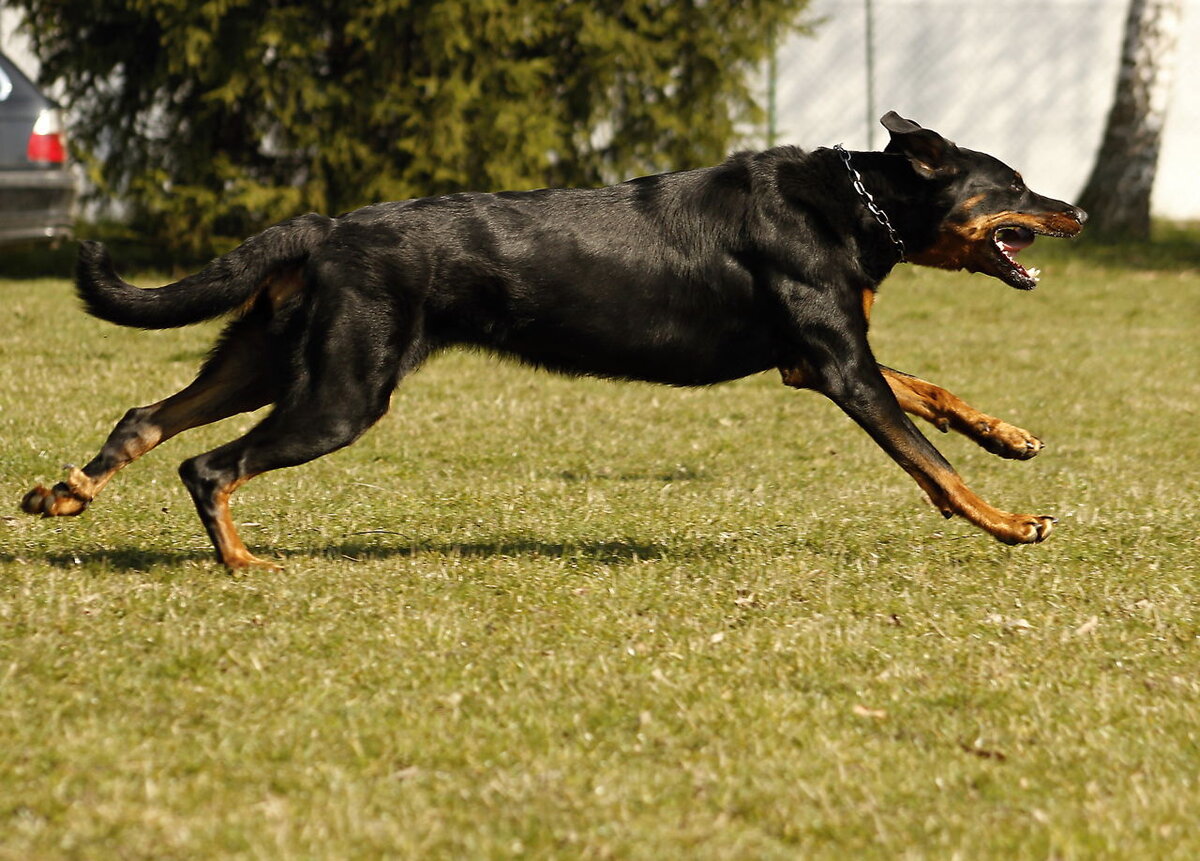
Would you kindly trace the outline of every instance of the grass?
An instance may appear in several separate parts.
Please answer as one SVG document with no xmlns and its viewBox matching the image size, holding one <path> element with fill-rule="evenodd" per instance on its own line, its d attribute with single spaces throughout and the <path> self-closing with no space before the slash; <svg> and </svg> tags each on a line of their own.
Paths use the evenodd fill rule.
<svg viewBox="0 0 1200 861">
<path fill-rule="evenodd" d="M 1153 249 L 1040 248 L 1043 288 L 1023 295 L 981 277 L 905 270 L 886 283 L 873 320 L 880 359 L 946 385 L 976 405 L 1038 432 L 1050 445 L 1031 463 L 1001 462 L 956 437 L 933 436 L 975 489 L 998 506 L 1061 518 L 1045 545 L 1010 549 L 924 505 L 914 484 L 827 401 L 783 388 L 771 374 L 701 391 L 557 378 L 471 354 L 444 355 L 401 386 L 389 415 L 356 446 L 307 466 L 258 478 L 237 494 L 234 511 L 252 551 L 284 558 L 286 573 L 231 576 L 217 566 L 174 470 L 180 459 L 242 433 L 255 419 L 244 416 L 179 437 L 125 471 L 82 518 L 40 521 L 16 513 L 25 489 L 90 456 L 122 412 L 186 384 L 216 329 L 137 333 L 85 318 L 62 280 L 0 280 L 0 493 L 11 505 L 0 521 L 0 858 L 304 857 L 728 859 L 819 857 L 1196 857 L 1200 795 L 1200 615 L 1198 609 L 1200 286 L 1193 231 Z"/>
</svg>

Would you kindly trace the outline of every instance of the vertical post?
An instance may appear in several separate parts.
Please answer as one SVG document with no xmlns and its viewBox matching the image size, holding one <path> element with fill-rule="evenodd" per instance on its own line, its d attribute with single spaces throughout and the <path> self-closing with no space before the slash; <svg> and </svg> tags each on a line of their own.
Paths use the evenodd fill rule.
<svg viewBox="0 0 1200 861">
<path fill-rule="evenodd" d="M 778 69 L 777 64 L 777 26 L 771 25 L 769 32 L 767 83 L 767 148 L 775 147 L 777 140 L 777 113 L 776 86 Z"/>
<path fill-rule="evenodd" d="M 874 25 L 873 4 L 872 0 L 864 0 L 865 22 L 866 100 L 866 131 L 867 147 L 870 151 L 875 149 L 875 124 L 877 112 L 875 107 L 874 88 L 875 77 L 874 60 Z"/>
</svg>

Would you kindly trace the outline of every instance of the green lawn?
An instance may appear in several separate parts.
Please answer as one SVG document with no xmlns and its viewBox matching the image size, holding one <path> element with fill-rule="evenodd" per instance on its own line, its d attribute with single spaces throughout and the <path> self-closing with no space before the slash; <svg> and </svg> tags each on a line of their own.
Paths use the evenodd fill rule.
<svg viewBox="0 0 1200 861">
<path fill-rule="evenodd" d="M 1197 597 L 1200 478 L 1200 234 L 1177 235 L 1165 253 L 1063 246 L 1031 255 L 1046 273 L 1039 291 L 1023 294 L 981 277 L 904 269 L 885 284 L 874 318 L 878 355 L 1044 437 L 1049 447 L 1030 463 L 1000 461 L 959 438 L 930 433 L 975 490 L 1001 508 L 1060 517 L 1046 544 L 1011 549 L 927 506 L 914 483 L 827 400 L 781 386 L 775 373 L 701 391 L 557 378 L 477 355 L 443 355 L 402 385 L 386 418 L 352 449 L 253 481 L 235 496 L 234 514 L 252 551 L 284 560 L 286 572 L 231 576 L 217 564 L 174 469 L 180 460 L 243 432 L 248 416 L 180 436 L 126 470 L 80 519 L 34 520 L 17 512 L 19 497 L 37 481 L 58 480 L 62 463 L 85 463 L 126 408 L 162 397 L 188 382 L 216 327 L 141 334 L 86 318 L 63 281 L 0 280 L 0 495 L 8 501 L 0 522 L 0 858 L 507 858 L 733 859 L 818 857 L 1191 858 L 1200 854 L 1200 602 Z"/>
</svg>

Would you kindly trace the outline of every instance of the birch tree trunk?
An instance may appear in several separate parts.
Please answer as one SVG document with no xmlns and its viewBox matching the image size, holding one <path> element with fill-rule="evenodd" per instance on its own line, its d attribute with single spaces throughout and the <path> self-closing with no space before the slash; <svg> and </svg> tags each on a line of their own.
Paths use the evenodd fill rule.
<svg viewBox="0 0 1200 861">
<path fill-rule="evenodd" d="M 1156 172 L 1162 131 L 1173 74 L 1183 0 L 1130 0 L 1115 94 L 1102 143 L 1090 177 L 1079 199 L 1079 205 L 1089 213 L 1089 231 L 1109 239 L 1148 239 L 1150 234 L 1150 198 Z"/>
</svg>

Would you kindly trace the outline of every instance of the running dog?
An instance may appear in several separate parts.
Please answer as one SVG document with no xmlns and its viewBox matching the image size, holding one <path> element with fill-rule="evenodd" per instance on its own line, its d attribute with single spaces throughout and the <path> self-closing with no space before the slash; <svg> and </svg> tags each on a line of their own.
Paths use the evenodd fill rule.
<svg viewBox="0 0 1200 861">
<path fill-rule="evenodd" d="M 1037 235 L 1074 237 L 1087 217 L 1078 207 L 1031 192 L 1014 169 L 890 112 L 880 120 L 891 136 L 882 153 L 785 147 L 735 154 L 716 167 L 642 177 L 612 187 L 461 194 L 371 205 L 335 218 L 309 213 L 271 227 L 193 275 L 158 289 L 139 289 L 121 280 L 101 243 L 81 243 L 76 287 L 89 313 L 116 324 L 151 329 L 181 326 L 224 315 L 232 318 L 194 381 L 172 397 L 127 411 L 95 458 L 49 489 L 39 485 L 23 497 L 23 510 L 48 517 L 80 514 L 120 468 L 182 431 L 272 404 L 273 410 L 243 437 L 183 462 L 179 471 L 221 562 L 232 568 L 279 565 L 250 554 L 230 518 L 229 496 L 252 476 L 309 461 L 352 443 L 384 414 L 397 383 L 433 354 L 456 344 L 484 348 L 557 372 L 702 387 L 777 368 L 785 385 L 818 391 L 844 410 L 912 477 L 944 516 L 959 515 L 1007 544 L 1039 543 L 1051 533 L 1054 517 L 1007 513 L 977 497 L 904 413 L 963 434 L 1002 458 L 1027 459 L 1043 447 L 1034 435 L 975 409 L 941 387 L 877 364 L 866 336 L 879 283 L 901 262 L 988 274 L 1017 289 L 1032 290 L 1040 274 L 1015 259 Z"/>
</svg>

